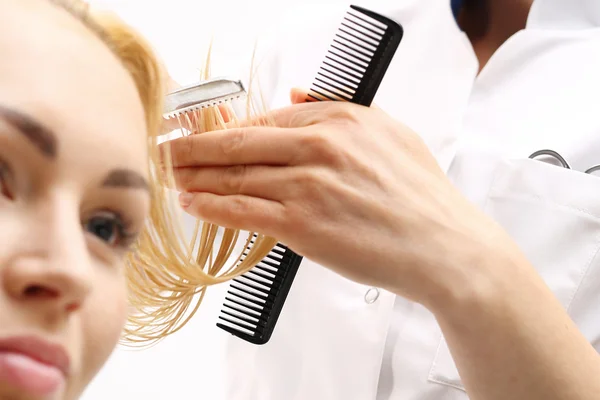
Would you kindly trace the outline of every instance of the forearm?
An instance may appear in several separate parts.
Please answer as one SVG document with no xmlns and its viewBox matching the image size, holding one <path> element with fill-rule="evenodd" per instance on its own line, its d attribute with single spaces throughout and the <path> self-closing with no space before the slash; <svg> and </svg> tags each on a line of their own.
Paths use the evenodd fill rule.
<svg viewBox="0 0 600 400">
<path fill-rule="evenodd" d="M 560 304 L 533 268 L 524 261 L 515 262 L 508 268 L 496 260 L 496 265 L 488 259 L 485 269 L 491 271 L 503 271 L 485 285 L 486 291 L 474 290 L 469 286 L 479 284 L 471 281 L 462 287 L 478 295 L 456 296 L 460 300 L 447 302 L 434 311 L 441 327 L 468 393 L 472 400 L 596 400 L 600 398 L 600 356 L 583 336 Z"/>
</svg>

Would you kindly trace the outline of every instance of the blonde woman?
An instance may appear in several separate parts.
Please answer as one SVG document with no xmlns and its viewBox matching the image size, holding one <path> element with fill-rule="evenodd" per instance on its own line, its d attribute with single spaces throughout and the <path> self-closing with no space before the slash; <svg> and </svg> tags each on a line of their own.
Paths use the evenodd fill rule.
<svg viewBox="0 0 600 400">
<path fill-rule="evenodd" d="M 178 242 L 177 224 L 171 224 L 172 214 L 164 191 L 160 187 L 156 135 L 160 132 L 162 101 L 165 93 L 160 65 L 147 44 L 138 35 L 112 15 L 91 11 L 80 1 L 20 0 L 0 0 L 0 199 L 0 399 L 76 399 L 107 360 L 121 337 L 128 317 L 132 322 L 126 330 L 133 340 L 157 339 L 174 330 L 196 294 L 200 296 L 205 285 L 227 279 L 238 272 L 234 267 L 217 276 L 232 251 L 228 243 L 236 240 L 238 231 L 226 230 L 220 252 L 209 258 L 217 227 L 206 225 L 198 235 L 204 246 L 191 257 L 186 245 Z M 220 113 L 210 110 L 217 118 L 206 120 L 218 125 Z M 262 239 L 265 250 L 273 239 Z M 264 250 L 249 258 L 263 258 Z"/>
<path fill-rule="evenodd" d="M 130 36 L 129 60 L 124 59 L 120 49 L 111 47 L 110 33 L 117 33 L 117 23 L 111 30 L 103 31 L 99 20 L 89 19 L 77 6 L 42 0 L 0 0 L 0 203 L 0 399 L 76 399 L 111 354 L 120 336 L 127 317 L 124 256 L 142 229 L 150 208 L 147 138 L 149 133 L 157 129 L 156 100 L 161 90 L 154 59 L 132 33 L 120 25 L 121 34 Z"/>
</svg>

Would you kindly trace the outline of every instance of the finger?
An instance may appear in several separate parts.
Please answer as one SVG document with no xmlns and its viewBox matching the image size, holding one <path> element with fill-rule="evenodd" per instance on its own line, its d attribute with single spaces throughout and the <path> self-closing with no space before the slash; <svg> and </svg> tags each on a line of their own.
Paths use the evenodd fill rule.
<svg viewBox="0 0 600 400">
<path fill-rule="evenodd" d="M 292 88 L 290 92 L 290 99 L 292 104 L 299 104 L 307 102 L 307 101 L 311 101 L 307 90 L 300 88 Z"/>
<path fill-rule="evenodd" d="M 183 192 L 205 192 L 220 195 L 234 195 L 238 194 L 271 200 L 281 201 L 290 195 L 289 185 L 294 181 L 293 176 L 295 172 L 292 168 L 284 167 L 236 165 L 229 167 L 181 168 L 177 168 L 173 171 L 176 189 Z"/>
<path fill-rule="evenodd" d="M 258 116 L 239 121 L 233 121 L 228 124 L 227 128 L 247 127 L 266 126 L 270 126 L 286 128 L 299 128 L 314 125 L 327 119 L 327 115 L 323 112 L 332 106 L 332 102 L 324 102 L 309 101 L 305 102 L 300 102 L 289 106 L 274 110 L 263 115 Z M 302 99 L 301 94 L 299 94 L 299 99 Z"/>
<path fill-rule="evenodd" d="M 292 122 L 297 118 L 298 109 L 294 109 L 290 107 L 285 107 L 271 111 L 262 115 L 253 116 L 244 120 L 230 121 L 225 128 L 255 127 L 264 126 L 288 128 L 297 125 Z"/>
<path fill-rule="evenodd" d="M 245 164 L 280 165 L 288 165 L 294 163 L 301 141 L 301 134 L 298 130 L 269 127 L 256 127 L 252 128 L 241 128 L 219 131 L 207 132 L 200 135 L 190 135 L 162 143 L 159 147 L 163 161 L 169 152 L 173 167 L 194 167 L 223 166 Z"/>
<path fill-rule="evenodd" d="M 228 228 L 261 233 L 270 236 L 279 236 L 285 219 L 285 206 L 278 202 L 242 195 L 222 196 L 211 193 L 182 193 L 179 198 L 182 208 L 189 214 L 203 221 Z"/>
</svg>

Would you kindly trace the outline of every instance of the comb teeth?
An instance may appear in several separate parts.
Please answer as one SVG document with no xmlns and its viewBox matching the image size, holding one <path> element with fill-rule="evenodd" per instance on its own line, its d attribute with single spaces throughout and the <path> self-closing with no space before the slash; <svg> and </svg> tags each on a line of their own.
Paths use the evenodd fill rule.
<svg viewBox="0 0 600 400">
<path fill-rule="evenodd" d="M 313 100 L 347 101 L 369 106 L 397 47 L 402 36 L 402 28 L 393 21 L 356 6 L 351 6 L 352 10 L 347 12 L 318 72 L 309 95 Z"/>
<path fill-rule="evenodd" d="M 219 319 L 222 321 L 216 325 L 228 332 L 256 344 L 264 344 L 269 340 L 273 327 L 281 309 L 276 303 L 285 301 L 285 293 L 282 297 L 281 292 L 288 290 L 297 267 L 293 262 L 298 256 L 289 250 L 285 245 L 278 243 L 265 258 L 252 269 L 231 282 Z M 241 261 L 247 256 L 247 252 L 255 243 L 256 233 L 241 257 Z"/>
<path fill-rule="evenodd" d="M 242 97 L 242 94 L 234 94 L 236 95 L 226 96 L 221 98 L 215 99 L 201 103 L 190 105 L 174 111 L 164 114 L 164 117 L 168 119 L 175 118 L 179 116 L 183 116 L 184 114 L 189 113 L 216 106 L 226 103 L 234 101 Z"/>
</svg>

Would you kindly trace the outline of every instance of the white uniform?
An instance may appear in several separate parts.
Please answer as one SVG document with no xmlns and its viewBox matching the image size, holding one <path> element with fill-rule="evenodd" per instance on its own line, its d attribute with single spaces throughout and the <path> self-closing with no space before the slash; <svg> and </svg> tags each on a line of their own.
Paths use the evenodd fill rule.
<svg viewBox="0 0 600 400">
<path fill-rule="evenodd" d="M 509 230 L 587 338 L 600 349 L 600 177 L 581 172 L 600 162 L 600 0 L 535 0 L 526 29 L 508 40 L 496 53 L 478 77 L 476 58 L 466 36 L 456 27 L 448 0 L 404 0 L 391 2 L 372 2 L 369 8 L 395 18 L 405 27 L 405 37 L 374 102 L 394 117 L 409 125 L 423 136 L 445 170 L 464 194 Z M 351 282 L 306 259 L 302 264 L 271 342 L 261 348 L 231 337 L 228 347 L 229 400 L 464 400 L 468 399 L 440 329 L 431 313 L 421 306 L 387 292 Z M 272 108 L 289 104 L 288 93 L 291 86 L 309 86 L 346 7 L 306 6 L 285 22 L 275 56 L 262 65 L 261 85 Z M 548 148 L 558 151 L 571 163 L 572 171 L 528 158 L 534 151 Z"/>
</svg>

